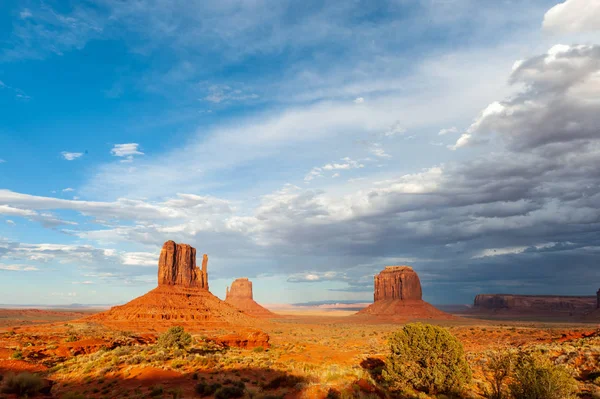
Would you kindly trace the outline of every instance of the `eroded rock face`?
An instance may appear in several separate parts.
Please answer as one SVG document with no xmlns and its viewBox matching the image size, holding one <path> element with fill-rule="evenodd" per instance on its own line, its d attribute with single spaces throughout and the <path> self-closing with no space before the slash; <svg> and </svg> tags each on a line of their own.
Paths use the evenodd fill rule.
<svg viewBox="0 0 600 399">
<path fill-rule="evenodd" d="M 227 287 L 226 300 L 237 299 L 253 299 L 252 282 L 247 279 L 249 278 L 237 278 L 231 285 L 231 287 Z"/>
<path fill-rule="evenodd" d="M 388 266 L 381 272 L 375 276 L 374 283 L 375 288 L 374 295 L 374 301 L 397 299 L 404 300 L 422 300 L 422 292 L 420 280 L 416 272 L 409 266 Z"/>
<path fill-rule="evenodd" d="M 243 332 L 222 336 L 215 339 L 217 343 L 227 347 L 234 347 L 246 349 L 252 349 L 258 347 L 269 348 L 269 335 L 261 331 L 246 331 L 248 332 Z"/>
<path fill-rule="evenodd" d="M 599 309 L 600 309 L 600 288 L 597 292 L 597 297 L 596 308 Z"/>
<path fill-rule="evenodd" d="M 374 294 L 374 303 L 358 312 L 356 316 L 374 316 L 381 320 L 389 320 L 389 322 L 404 322 L 416 319 L 453 319 L 454 317 L 436 308 L 430 304 L 422 300 L 422 290 L 419 277 L 415 271 L 409 266 L 388 266 L 374 278 L 375 291 Z"/>
<path fill-rule="evenodd" d="M 173 241 L 167 241 L 163 246 L 159 259 L 158 278 L 158 286 L 164 285 L 177 286 L 188 288 L 200 288 L 208 291 L 208 279 L 207 268 L 208 258 L 206 254 L 203 256 L 202 271 L 196 265 L 196 249 L 186 244 L 177 244 Z"/>
</svg>

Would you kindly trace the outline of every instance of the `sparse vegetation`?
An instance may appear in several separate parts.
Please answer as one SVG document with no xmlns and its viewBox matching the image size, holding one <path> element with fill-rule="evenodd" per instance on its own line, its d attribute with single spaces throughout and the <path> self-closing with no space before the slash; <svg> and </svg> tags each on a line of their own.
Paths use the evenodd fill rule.
<svg viewBox="0 0 600 399">
<path fill-rule="evenodd" d="M 24 397 L 36 394 L 43 386 L 43 381 L 38 375 L 25 372 L 16 375 L 13 373 L 8 374 L 4 379 L 2 387 L 2 393 L 13 394 L 19 397 Z"/>
<path fill-rule="evenodd" d="M 167 349 L 177 349 L 182 350 L 186 349 L 190 347 L 192 343 L 192 338 L 190 334 L 185 332 L 183 327 L 179 326 L 175 326 L 177 327 L 172 327 L 166 332 L 160 335 L 157 342 L 157 346 Z"/>
<path fill-rule="evenodd" d="M 390 390 L 399 391 L 410 389 L 426 392 L 430 394 L 445 393 L 456 393 L 471 381 L 471 371 L 466 360 L 462 344 L 444 328 L 432 325 L 419 323 L 407 324 L 402 330 L 392 335 L 389 342 L 391 352 L 386 361 L 386 366 L 383 372 L 383 376 Z"/>
<path fill-rule="evenodd" d="M 536 354 L 520 352 L 517 357 L 514 368 L 513 381 L 510 385 L 510 391 L 514 399 L 572 399 L 577 391 L 577 385 L 572 375 L 566 367 L 553 365 L 546 357 Z"/>
</svg>

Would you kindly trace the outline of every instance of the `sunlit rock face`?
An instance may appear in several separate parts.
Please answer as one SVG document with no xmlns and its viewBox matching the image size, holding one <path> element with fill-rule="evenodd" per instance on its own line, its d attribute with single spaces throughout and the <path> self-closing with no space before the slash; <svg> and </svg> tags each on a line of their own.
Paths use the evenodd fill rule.
<svg viewBox="0 0 600 399">
<path fill-rule="evenodd" d="M 158 269 L 158 286 L 164 285 L 177 286 L 188 288 L 198 288 L 208 290 L 208 277 L 207 270 L 208 258 L 206 254 L 203 256 L 202 269 L 199 269 L 196 265 L 196 249 L 187 244 L 177 244 L 173 241 L 167 241 L 162 248 L 159 260 Z"/>
<path fill-rule="evenodd" d="M 420 280 L 416 272 L 409 266 L 388 266 L 381 272 L 375 276 L 374 284 L 375 288 L 374 295 L 374 301 L 393 299 L 408 300 L 422 300 L 422 292 Z"/>
</svg>

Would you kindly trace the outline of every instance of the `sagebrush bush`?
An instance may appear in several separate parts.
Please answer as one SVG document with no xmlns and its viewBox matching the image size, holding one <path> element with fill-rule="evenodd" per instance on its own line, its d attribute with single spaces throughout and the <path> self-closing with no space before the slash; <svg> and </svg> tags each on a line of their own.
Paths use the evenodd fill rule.
<svg viewBox="0 0 600 399">
<path fill-rule="evenodd" d="M 512 377 L 513 381 L 510 385 L 510 391 L 514 399 L 568 399 L 573 398 L 578 389 L 574 378 L 566 367 L 554 365 L 549 359 L 538 354 L 533 354 L 521 352 L 517 356 L 515 361 L 514 370 Z"/>
<path fill-rule="evenodd" d="M 25 372 L 17 375 L 11 373 L 5 376 L 2 388 L 2 393 L 14 394 L 20 397 L 32 395 L 36 394 L 43 386 L 42 378 L 37 375 Z"/>
<path fill-rule="evenodd" d="M 178 349 L 182 350 L 188 348 L 192 343 L 192 338 L 190 334 L 185 332 L 183 327 L 179 326 L 175 326 L 177 327 L 172 327 L 166 332 L 160 335 L 157 342 L 158 346 L 161 347 L 171 349 Z"/>
<path fill-rule="evenodd" d="M 471 371 L 466 360 L 462 343 L 444 328 L 432 325 L 420 323 L 408 324 L 401 330 L 393 334 L 389 340 L 390 354 L 386 360 L 386 365 L 382 374 L 385 381 L 391 390 L 401 390 L 412 389 L 426 392 L 430 394 L 459 392 L 467 384 L 471 382 Z"/>
<path fill-rule="evenodd" d="M 489 357 L 485 368 L 487 373 L 486 377 L 490 383 L 491 387 L 486 393 L 486 397 L 489 399 L 504 399 L 507 395 L 506 382 L 512 372 L 515 357 L 512 352 L 505 351 L 503 352 L 498 352 L 492 353 Z"/>
</svg>

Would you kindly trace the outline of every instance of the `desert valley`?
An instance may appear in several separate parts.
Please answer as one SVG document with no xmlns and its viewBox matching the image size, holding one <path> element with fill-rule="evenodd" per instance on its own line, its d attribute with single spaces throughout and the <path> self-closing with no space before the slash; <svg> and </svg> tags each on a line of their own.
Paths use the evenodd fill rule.
<svg viewBox="0 0 600 399">
<path fill-rule="evenodd" d="M 600 399 L 600 0 L 0 0 L 0 399 Z"/>
<path fill-rule="evenodd" d="M 498 380 L 499 369 L 493 366 L 501 354 L 542 353 L 558 367 L 566 367 L 573 379 L 572 393 L 581 398 L 598 398 L 600 393 L 600 297 L 520 297 L 501 295 L 479 295 L 470 311 L 459 314 L 446 313 L 422 300 L 422 288 L 417 274 L 410 266 L 387 266 L 375 279 L 374 303 L 350 316 L 333 316 L 324 311 L 319 315 L 289 314 L 279 315 L 264 308 L 253 300 L 252 282 L 245 278 L 236 279 L 227 290 L 226 300 L 222 301 L 209 291 L 208 257 L 204 254 L 201 268 L 196 267 L 196 249 L 190 246 L 169 241 L 164 244 L 158 264 L 158 287 L 126 304 L 102 312 L 17 309 L 0 310 L 0 372 L 3 377 L 3 398 L 23 397 L 74 398 L 190 398 L 201 397 L 236 398 L 490 398 L 498 381 L 503 396 L 513 377 Z M 447 391 L 403 389 L 400 393 L 394 390 L 385 376 L 390 364 L 390 338 L 405 326 L 414 326 L 437 325 L 456 338 L 469 368 L 469 377 Z"/>
</svg>

